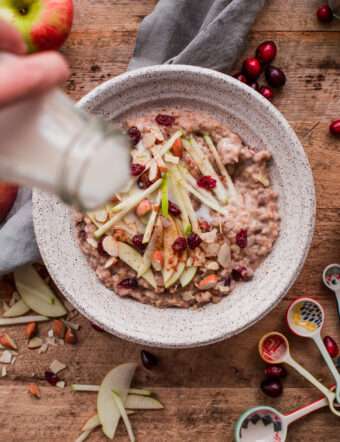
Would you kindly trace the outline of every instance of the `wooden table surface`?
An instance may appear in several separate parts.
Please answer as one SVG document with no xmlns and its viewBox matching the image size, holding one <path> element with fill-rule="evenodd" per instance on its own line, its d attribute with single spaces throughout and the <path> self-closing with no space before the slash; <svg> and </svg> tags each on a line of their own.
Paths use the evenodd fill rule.
<svg viewBox="0 0 340 442">
<path fill-rule="evenodd" d="M 72 441 L 76 439 L 86 418 L 95 412 L 95 393 L 71 393 L 69 386 L 73 382 L 98 384 L 111 367 L 126 361 L 137 361 L 139 365 L 135 378 L 135 386 L 153 389 L 165 406 L 164 411 L 136 413 L 131 419 L 137 440 L 145 442 L 178 441 L 233 441 L 236 420 L 243 411 L 255 405 L 266 404 L 288 413 L 320 397 L 320 393 L 290 368 L 284 383 L 284 393 L 279 399 L 271 399 L 261 392 L 259 385 L 264 377 L 264 364 L 257 353 L 257 341 L 267 331 L 280 330 L 289 337 L 293 356 L 323 382 L 331 386 L 332 379 L 312 341 L 292 336 L 285 323 L 285 311 L 291 300 L 303 295 L 312 296 L 322 303 L 326 312 L 326 321 L 323 332 L 340 341 L 339 327 L 334 296 L 321 283 L 321 272 L 326 265 L 340 260 L 340 210 L 339 191 L 340 141 L 328 134 L 329 121 L 340 117 L 339 81 L 340 75 L 340 20 L 324 25 L 317 21 L 315 11 L 323 2 L 316 0 L 272 0 L 267 3 L 252 29 L 246 50 L 241 58 L 252 55 L 259 42 L 270 39 L 277 43 L 278 53 L 275 63 L 283 68 L 287 76 L 287 85 L 276 96 L 273 102 L 293 126 L 307 153 L 314 176 L 317 198 L 317 217 L 312 245 L 302 272 L 285 298 L 268 316 L 245 332 L 226 341 L 206 347 L 186 350 L 151 350 L 161 359 L 158 369 L 146 371 L 140 364 L 140 346 L 109 335 L 96 333 L 80 314 L 73 320 L 81 325 L 77 345 L 51 348 L 43 356 L 26 348 L 22 325 L 8 329 L 18 343 L 22 357 L 9 367 L 7 376 L 0 378 L 0 441 Z M 137 30 L 142 19 L 153 10 L 157 0 L 75 0 L 75 18 L 71 36 L 62 51 L 70 65 L 72 73 L 64 88 L 75 101 L 107 79 L 124 72 L 131 55 Z M 332 415 L 328 409 L 322 409 L 291 425 L 288 441 L 321 441 L 334 442 L 340 440 L 340 420 Z M 50 386 L 44 380 L 44 371 L 56 357 L 68 365 L 60 377 L 68 382 L 64 391 Z M 34 371 L 42 396 L 39 401 L 26 393 Z M 115 440 L 127 440 L 126 429 L 120 423 Z M 101 441 L 106 439 L 97 429 L 87 440 Z M 44 336 L 50 325 L 45 324 L 40 327 L 40 335 Z"/>
</svg>

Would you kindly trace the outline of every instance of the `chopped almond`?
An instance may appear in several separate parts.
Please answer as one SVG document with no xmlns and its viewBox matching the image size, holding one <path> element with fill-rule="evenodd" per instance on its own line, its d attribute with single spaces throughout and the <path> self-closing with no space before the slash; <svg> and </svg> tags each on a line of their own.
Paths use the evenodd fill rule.
<svg viewBox="0 0 340 442">
<path fill-rule="evenodd" d="M 206 233 L 201 233 L 200 237 L 204 242 L 208 243 L 212 243 L 216 241 L 217 234 L 217 230 L 215 229 L 211 230 L 213 231 L 204 232 Z"/>
<path fill-rule="evenodd" d="M 161 271 L 162 267 L 163 267 L 164 261 L 163 255 L 161 251 L 155 251 L 152 257 L 152 267 L 157 271 Z"/>
<path fill-rule="evenodd" d="M 55 319 L 53 325 L 54 335 L 59 338 L 62 339 L 64 338 L 66 331 L 66 326 L 61 320 L 57 319 Z"/>
<path fill-rule="evenodd" d="M 13 339 L 6 333 L 1 336 L 0 337 L 0 344 L 4 347 L 8 349 L 15 350 L 17 349 L 17 346 Z"/>
<path fill-rule="evenodd" d="M 145 198 L 136 206 L 136 210 L 135 211 L 137 216 L 140 217 L 141 217 L 151 210 L 152 208 L 151 202 L 146 198 Z"/>
<path fill-rule="evenodd" d="M 25 334 L 27 339 L 30 339 L 36 334 L 37 330 L 37 323 L 35 322 L 31 322 L 26 325 Z"/>
<path fill-rule="evenodd" d="M 205 290 L 213 288 L 217 284 L 218 280 L 218 278 L 216 274 L 211 274 L 202 280 L 199 284 L 199 289 L 201 290 Z"/>
<path fill-rule="evenodd" d="M 107 220 L 109 215 L 107 211 L 105 210 L 100 210 L 96 212 L 95 211 L 94 217 L 96 220 L 97 221 L 101 223 L 105 223 Z"/>
<path fill-rule="evenodd" d="M 28 343 L 28 348 L 31 349 L 35 349 L 41 347 L 43 343 L 43 340 L 39 337 L 34 337 L 30 339 Z"/>
<path fill-rule="evenodd" d="M 206 261 L 205 255 L 202 250 L 198 247 L 197 246 L 194 250 L 193 260 L 192 265 L 195 266 L 203 266 L 205 263 L 205 259 Z"/>
<path fill-rule="evenodd" d="M 39 387 L 35 384 L 31 384 L 29 387 L 28 391 L 34 396 L 38 398 L 40 398 L 40 394 Z"/>
<path fill-rule="evenodd" d="M 172 146 L 172 150 L 175 156 L 182 158 L 183 152 L 183 144 L 181 139 L 180 137 L 176 139 Z"/>
<path fill-rule="evenodd" d="M 71 329 L 72 328 L 68 328 L 65 335 L 64 340 L 67 343 L 71 344 L 75 344 L 76 340 L 76 339 L 75 335 Z"/>
<path fill-rule="evenodd" d="M 156 161 L 154 159 L 151 163 L 151 165 L 149 171 L 149 179 L 150 181 L 154 180 L 157 176 L 158 170 L 157 172 L 158 166 L 158 165 Z"/>
</svg>

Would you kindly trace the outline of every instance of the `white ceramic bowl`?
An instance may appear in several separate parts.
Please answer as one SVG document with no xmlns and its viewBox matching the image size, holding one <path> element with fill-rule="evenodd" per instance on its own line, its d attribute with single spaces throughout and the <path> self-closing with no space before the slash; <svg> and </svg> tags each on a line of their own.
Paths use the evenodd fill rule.
<svg viewBox="0 0 340 442">
<path fill-rule="evenodd" d="M 36 235 L 42 256 L 56 284 L 72 304 L 87 317 L 109 332 L 132 341 L 158 347 L 191 347 L 212 343 L 229 337 L 249 327 L 269 312 L 283 297 L 296 279 L 306 257 L 312 237 L 315 217 L 315 198 L 313 180 L 309 164 L 303 149 L 291 127 L 275 107 L 254 90 L 231 77 L 214 71 L 195 67 L 170 65 L 149 67 L 123 74 L 104 83 L 92 91 L 81 100 L 79 106 L 102 118 L 121 123 L 127 118 L 168 106 L 204 112 L 226 123 L 250 145 L 268 149 L 272 152 L 271 182 L 279 194 L 279 209 L 282 220 L 280 234 L 272 251 L 256 272 L 252 280 L 239 286 L 219 304 L 210 304 L 200 310 L 160 309 L 115 295 L 102 284 L 88 264 L 75 239 L 74 224 L 70 210 L 53 197 L 40 191 L 34 191 L 33 212 Z"/>
</svg>

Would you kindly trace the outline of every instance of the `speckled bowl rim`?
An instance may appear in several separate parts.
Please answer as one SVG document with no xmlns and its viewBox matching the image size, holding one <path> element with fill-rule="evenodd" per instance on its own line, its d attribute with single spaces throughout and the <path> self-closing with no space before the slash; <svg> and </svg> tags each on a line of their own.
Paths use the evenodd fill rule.
<svg viewBox="0 0 340 442">
<path fill-rule="evenodd" d="M 282 125 L 283 130 L 287 132 L 299 154 L 306 165 L 305 172 L 307 177 L 310 203 L 309 208 L 309 218 L 306 222 L 306 230 L 299 248 L 301 256 L 287 284 L 280 290 L 280 294 L 264 309 L 259 309 L 257 317 L 250 321 L 244 320 L 244 324 L 230 332 L 221 330 L 218 336 L 203 338 L 199 341 L 171 342 L 165 342 L 150 334 L 147 339 L 138 336 L 138 331 L 117 330 L 113 322 L 110 327 L 103 323 L 100 317 L 89 313 L 85 307 L 77 301 L 77 297 L 70 293 L 54 268 L 52 258 L 50 261 L 43 238 L 44 232 L 36 221 L 39 214 L 38 210 L 35 210 L 38 205 L 40 195 L 45 192 L 34 189 L 33 196 L 33 215 L 34 227 L 41 255 L 55 284 L 68 300 L 86 317 L 100 326 L 106 331 L 119 337 L 140 344 L 151 346 L 167 348 L 189 348 L 207 345 L 224 340 L 245 330 L 255 324 L 271 311 L 283 298 L 296 280 L 301 270 L 310 248 L 313 235 L 316 213 L 316 205 L 314 183 L 312 174 L 308 159 L 302 146 L 294 131 L 283 115 L 265 98 L 245 84 L 229 76 L 210 69 L 184 65 L 157 65 L 126 72 L 103 83 L 84 96 L 77 104 L 81 108 L 85 109 L 91 107 L 94 101 L 97 106 L 102 101 L 107 101 L 106 93 L 116 85 L 130 82 L 135 78 L 149 73 L 166 72 L 170 71 L 206 75 L 212 80 L 224 81 L 236 88 L 240 88 L 252 96 L 254 100 L 260 103 L 262 111 L 265 107 L 265 112 Z"/>
</svg>

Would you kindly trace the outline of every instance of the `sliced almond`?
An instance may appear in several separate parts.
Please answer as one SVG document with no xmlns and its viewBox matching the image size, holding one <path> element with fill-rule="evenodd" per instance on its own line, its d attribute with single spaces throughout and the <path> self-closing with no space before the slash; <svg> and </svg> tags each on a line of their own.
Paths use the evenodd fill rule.
<svg viewBox="0 0 340 442">
<path fill-rule="evenodd" d="M 186 266 L 189 267 L 193 266 L 193 257 L 191 256 L 189 256 L 186 263 Z"/>
<path fill-rule="evenodd" d="M 202 290 L 207 290 L 212 288 L 215 287 L 218 281 L 218 279 L 217 275 L 213 274 L 211 274 L 202 280 L 199 284 L 199 289 Z"/>
<path fill-rule="evenodd" d="M 116 264 L 118 260 L 117 259 L 116 257 L 112 257 L 110 258 L 105 262 L 104 267 L 105 268 L 109 268 Z"/>
<path fill-rule="evenodd" d="M 224 268 L 226 268 L 229 264 L 231 260 L 231 252 L 229 244 L 225 242 L 220 248 L 220 249 L 217 256 L 217 260 L 220 265 Z"/>
<path fill-rule="evenodd" d="M 211 261 L 205 264 L 206 269 L 216 271 L 214 270 L 218 270 L 220 266 L 219 266 L 218 262 L 214 261 Z"/>
<path fill-rule="evenodd" d="M 117 241 L 126 242 L 131 244 L 133 235 L 131 233 L 124 229 L 120 228 L 114 228 L 112 236 Z"/>
<path fill-rule="evenodd" d="M 72 330 L 76 330 L 78 331 L 80 329 L 80 325 L 76 323 L 72 322 L 71 321 L 62 319 L 62 320 L 66 326 Z"/>
<path fill-rule="evenodd" d="M 48 337 L 53 337 L 54 336 L 54 332 L 53 329 L 49 329 L 51 330 L 48 330 Z"/>
<path fill-rule="evenodd" d="M 164 261 L 163 255 L 161 251 L 155 251 L 153 254 L 151 263 L 153 268 L 157 271 L 161 271 L 162 267 L 163 267 Z"/>
<path fill-rule="evenodd" d="M 111 236 L 107 236 L 103 239 L 102 244 L 103 248 L 106 253 L 107 253 L 112 257 L 117 257 L 119 254 L 119 250 L 117 241 Z"/>
<path fill-rule="evenodd" d="M 4 363 L 9 364 L 11 363 L 12 355 L 10 351 L 8 350 L 4 350 L 0 358 L 0 363 Z"/>
<path fill-rule="evenodd" d="M 142 138 L 142 143 L 144 148 L 147 149 L 153 146 L 155 146 L 154 145 L 156 141 L 156 137 L 154 133 L 153 132 L 149 132 L 145 134 L 144 134 Z"/>
<path fill-rule="evenodd" d="M 258 182 L 260 182 L 264 187 L 268 187 L 270 185 L 270 181 L 266 176 L 261 173 L 256 177 L 256 178 Z"/>
<path fill-rule="evenodd" d="M 30 339 L 36 334 L 37 330 L 37 323 L 35 322 L 31 322 L 27 324 L 25 330 L 25 335 L 27 339 Z"/>
<path fill-rule="evenodd" d="M 30 339 L 28 343 L 28 348 L 31 349 L 35 349 L 41 347 L 43 343 L 43 340 L 39 337 L 34 337 Z"/>
<path fill-rule="evenodd" d="M 7 374 L 7 370 L 6 366 L 3 366 L 2 368 L 2 372 L 1 373 L 2 377 L 5 377 Z"/>
<path fill-rule="evenodd" d="M 179 157 L 173 155 L 167 154 L 165 154 L 164 159 L 167 162 L 174 164 L 179 164 Z"/>
<path fill-rule="evenodd" d="M 196 267 L 198 266 L 202 266 L 205 264 L 205 260 L 206 260 L 204 252 L 198 247 L 197 246 L 194 250 L 193 259 L 192 265 Z"/>
<path fill-rule="evenodd" d="M 62 339 L 64 338 L 66 331 L 67 328 L 63 321 L 59 320 L 60 319 L 55 319 L 53 323 L 53 325 L 54 335 L 59 338 Z"/>
<path fill-rule="evenodd" d="M 218 254 L 220 247 L 220 245 L 221 244 L 213 242 L 215 243 L 211 243 L 205 244 L 207 243 L 202 243 L 201 245 L 204 250 L 205 256 L 208 257 L 216 257 Z"/>
<path fill-rule="evenodd" d="M 88 243 L 89 244 L 93 247 L 96 248 L 98 247 L 97 242 L 94 238 L 87 238 L 87 240 L 86 240 Z"/>
<path fill-rule="evenodd" d="M 214 230 L 203 233 L 200 234 L 200 237 L 204 242 L 209 243 L 214 243 L 216 240 L 217 235 L 217 231 L 216 229 L 212 229 Z"/>
<path fill-rule="evenodd" d="M 239 253 L 241 249 L 240 248 L 237 244 L 232 244 L 230 247 L 231 251 L 235 253 Z"/>
<path fill-rule="evenodd" d="M 45 341 L 39 349 L 39 354 L 46 353 L 46 352 L 48 348 L 48 343 L 46 342 Z"/>
<path fill-rule="evenodd" d="M 153 133 L 155 137 L 157 143 L 160 143 L 164 141 L 164 136 L 161 130 L 156 126 L 152 126 L 150 129 L 151 133 Z"/>
<path fill-rule="evenodd" d="M 154 159 L 151 163 L 151 165 L 149 171 L 149 180 L 152 181 L 157 177 L 158 169 L 158 165 L 156 161 Z"/>
<path fill-rule="evenodd" d="M 0 336 L 0 344 L 4 347 L 8 349 L 16 350 L 17 348 L 17 346 L 14 340 L 6 333 Z"/>
<path fill-rule="evenodd" d="M 29 387 L 28 391 L 34 396 L 38 398 L 42 397 L 40 395 L 39 387 L 35 384 L 31 384 Z"/>
<path fill-rule="evenodd" d="M 51 371 L 56 374 L 66 368 L 66 365 L 57 360 L 54 360 L 50 366 L 49 368 L 50 370 Z"/>
<path fill-rule="evenodd" d="M 60 380 L 62 381 L 58 381 L 56 384 L 56 387 L 63 389 L 65 386 L 66 382 L 64 380 Z"/>
<path fill-rule="evenodd" d="M 74 332 L 70 329 L 72 328 L 68 328 L 65 335 L 64 339 L 65 343 L 74 344 L 75 344 L 76 340 L 76 339 Z"/>
<path fill-rule="evenodd" d="M 194 299 L 194 297 L 190 291 L 186 291 L 181 294 L 181 296 L 184 301 L 188 301 Z"/>
<path fill-rule="evenodd" d="M 219 287 L 218 288 L 221 293 L 225 294 L 230 292 L 231 288 L 229 286 L 225 286 L 222 284 L 217 286 Z"/>
<path fill-rule="evenodd" d="M 107 220 L 109 216 L 109 215 L 105 209 L 98 211 L 94 213 L 95 220 L 101 223 L 105 223 Z"/>
</svg>

